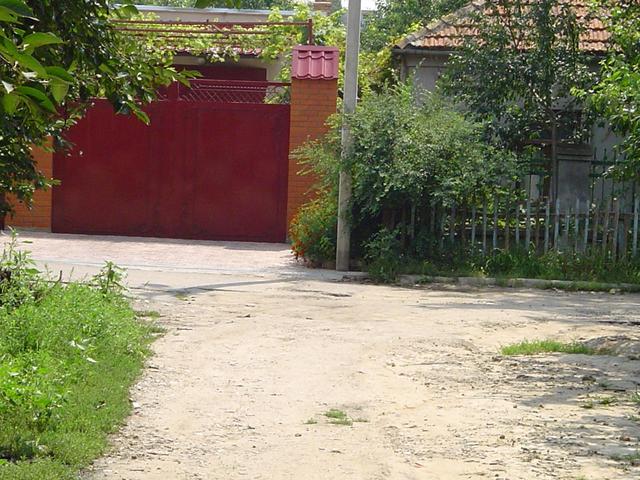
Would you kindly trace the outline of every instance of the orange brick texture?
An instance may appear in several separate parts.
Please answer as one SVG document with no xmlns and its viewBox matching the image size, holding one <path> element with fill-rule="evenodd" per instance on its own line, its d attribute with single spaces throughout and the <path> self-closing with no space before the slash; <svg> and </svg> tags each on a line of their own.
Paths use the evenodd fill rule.
<svg viewBox="0 0 640 480">
<path fill-rule="evenodd" d="M 15 199 L 9 199 L 14 206 L 15 211 L 12 217 L 10 214 L 6 219 L 6 225 L 11 227 L 22 228 L 39 229 L 49 231 L 51 230 L 52 209 L 52 191 L 50 189 L 46 191 L 36 191 L 33 198 L 33 204 L 32 209 L 28 209 L 24 204 L 15 201 Z M 47 177 L 52 178 L 53 174 L 53 154 L 35 146 L 32 152 L 38 169 Z"/>
<path fill-rule="evenodd" d="M 337 80 L 327 80 L 293 79 L 291 89 L 290 156 L 289 160 L 287 221 L 289 224 L 301 206 L 308 201 L 313 198 L 313 186 L 316 180 L 310 175 L 300 175 L 299 172 L 304 168 L 298 161 L 292 157 L 291 153 L 307 141 L 321 138 L 328 130 L 327 119 L 337 111 Z"/>
</svg>

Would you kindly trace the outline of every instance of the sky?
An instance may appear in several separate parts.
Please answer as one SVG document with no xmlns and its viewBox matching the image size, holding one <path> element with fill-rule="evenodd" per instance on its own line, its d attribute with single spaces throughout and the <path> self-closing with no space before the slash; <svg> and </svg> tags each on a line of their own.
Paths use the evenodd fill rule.
<svg viewBox="0 0 640 480">
<path fill-rule="evenodd" d="M 362 2 L 362 9 L 370 10 L 374 9 L 375 5 L 375 0 L 361 0 Z M 348 5 L 348 0 L 342 0 L 343 6 L 347 7 Z"/>
</svg>

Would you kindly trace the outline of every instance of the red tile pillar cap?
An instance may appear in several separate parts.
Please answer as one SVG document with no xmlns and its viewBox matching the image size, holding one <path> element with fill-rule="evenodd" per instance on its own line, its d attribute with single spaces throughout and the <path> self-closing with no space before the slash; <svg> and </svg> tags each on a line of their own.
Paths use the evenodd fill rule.
<svg viewBox="0 0 640 480">
<path fill-rule="evenodd" d="M 292 68 L 292 79 L 299 79 L 328 80 L 334 80 L 338 79 L 339 66 L 340 58 L 339 49 L 335 47 L 321 46 L 301 45 L 294 47 L 293 51 Z"/>
</svg>

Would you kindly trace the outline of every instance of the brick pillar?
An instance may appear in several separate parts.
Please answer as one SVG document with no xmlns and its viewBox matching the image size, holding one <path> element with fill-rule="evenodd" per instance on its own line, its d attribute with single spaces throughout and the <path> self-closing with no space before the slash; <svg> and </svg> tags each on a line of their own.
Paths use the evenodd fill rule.
<svg viewBox="0 0 640 480">
<path fill-rule="evenodd" d="M 299 175 L 300 170 L 305 168 L 290 154 L 307 141 L 317 139 L 323 136 L 328 130 L 326 122 L 331 115 L 335 114 L 337 109 L 339 51 L 332 47 L 299 46 L 294 49 L 292 76 L 291 99 L 290 149 L 288 180 L 288 192 L 287 223 L 291 221 L 301 206 L 312 198 L 313 194 L 312 189 L 316 179 L 309 175 Z"/>
<path fill-rule="evenodd" d="M 9 201 L 13 204 L 15 211 L 13 215 L 9 215 L 5 220 L 6 226 L 20 228 L 41 229 L 39 230 L 51 231 L 52 208 L 52 190 L 50 189 L 45 191 L 39 190 L 34 193 L 32 209 L 28 209 L 24 204 L 18 202 L 13 198 L 9 197 Z M 38 168 L 45 176 L 52 178 L 53 174 L 53 153 L 38 147 L 34 147 L 32 152 Z"/>
</svg>

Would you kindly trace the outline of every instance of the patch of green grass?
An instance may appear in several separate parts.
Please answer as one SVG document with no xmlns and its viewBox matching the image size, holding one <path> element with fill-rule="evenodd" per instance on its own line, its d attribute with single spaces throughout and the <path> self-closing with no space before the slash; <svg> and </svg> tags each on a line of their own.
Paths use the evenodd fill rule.
<svg viewBox="0 0 640 480">
<path fill-rule="evenodd" d="M 598 399 L 598 403 L 601 405 L 605 406 L 612 405 L 616 403 L 617 403 L 617 399 L 614 397 L 609 397 L 602 397 Z"/>
<path fill-rule="evenodd" d="M 346 417 L 345 418 L 333 419 L 332 419 L 328 422 L 331 424 L 338 425 L 349 426 L 353 425 L 353 421 L 350 418 Z"/>
<path fill-rule="evenodd" d="M 138 317 L 144 318 L 157 319 L 161 317 L 162 315 L 158 312 L 154 310 L 144 310 L 140 311 L 135 312 Z"/>
<path fill-rule="evenodd" d="M 305 422 L 303 422 L 307 425 L 311 425 L 316 424 L 318 423 L 316 419 L 312 417 L 311 417 Z"/>
<path fill-rule="evenodd" d="M 610 457 L 612 460 L 629 464 L 632 466 L 640 466 L 640 451 L 637 451 L 631 454 L 617 455 L 613 455 Z"/>
<path fill-rule="evenodd" d="M 593 409 L 595 406 L 596 405 L 592 402 L 594 401 L 587 401 L 581 405 L 581 408 L 586 409 Z"/>
<path fill-rule="evenodd" d="M 111 294 L 85 285 L 71 284 L 51 287 L 40 299 L 27 301 L 12 309 L 0 304 L 0 426 L 0 460 L 0 480 L 65 480 L 75 478 L 78 471 L 104 452 L 107 445 L 107 435 L 115 431 L 130 411 L 129 389 L 140 373 L 153 336 L 151 327 L 137 319 L 135 313 L 121 294 Z"/>
<path fill-rule="evenodd" d="M 596 350 L 585 345 L 577 342 L 566 343 L 553 340 L 546 340 L 526 341 L 526 340 L 519 343 L 503 346 L 500 351 L 502 355 L 510 356 L 533 355 L 544 353 L 555 353 L 578 354 L 593 355 L 598 353 Z"/>
<path fill-rule="evenodd" d="M 640 406 L 640 392 L 637 391 L 630 395 L 630 401 L 635 404 Z"/>
<path fill-rule="evenodd" d="M 443 249 L 427 249 L 417 256 L 403 252 L 395 256 L 400 259 L 394 269 L 400 274 L 413 274 L 424 275 L 428 277 L 441 276 L 454 278 L 459 277 L 492 277 L 496 279 L 496 285 L 503 287 L 519 286 L 516 279 L 536 279 L 549 281 L 535 288 L 542 288 L 575 291 L 597 291 L 619 293 L 640 291 L 640 262 L 636 259 L 629 259 L 613 262 L 599 251 L 591 251 L 580 253 L 550 251 L 542 255 L 537 254 L 534 248 L 530 251 L 518 248 L 507 251 L 498 249 L 490 255 L 484 256 L 459 246 L 444 246 Z M 563 280 L 571 283 L 561 284 L 553 283 L 554 280 Z"/>
<path fill-rule="evenodd" d="M 328 418 L 333 419 L 339 419 L 346 418 L 347 416 L 346 412 L 343 411 L 338 409 L 331 409 L 327 411 L 323 414 Z"/>
<path fill-rule="evenodd" d="M 329 419 L 329 423 L 339 425 L 352 426 L 353 422 L 348 416 L 346 412 L 338 409 L 331 409 L 323 414 Z"/>
</svg>

